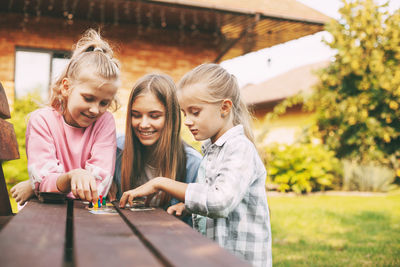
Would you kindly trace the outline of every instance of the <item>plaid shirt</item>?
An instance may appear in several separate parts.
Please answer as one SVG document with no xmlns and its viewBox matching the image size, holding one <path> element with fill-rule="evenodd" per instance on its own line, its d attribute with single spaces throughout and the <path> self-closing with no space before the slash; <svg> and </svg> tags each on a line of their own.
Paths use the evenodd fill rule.
<svg viewBox="0 0 400 267">
<path fill-rule="evenodd" d="M 266 170 L 253 143 L 245 136 L 242 124 L 230 129 L 213 144 L 208 139 L 202 147 L 204 156 L 200 166 L 196 183 L 189 183 L 185 196 L 185 206 L 188 211 L 193 213 L 193 221 L 194 227 L 211 239 L 215 240 L 218 244 L 239 257 L 251 263 L 255 266 L 272 266 L 271 231 L 269 213 L 265 186 Z"/>
</svg>

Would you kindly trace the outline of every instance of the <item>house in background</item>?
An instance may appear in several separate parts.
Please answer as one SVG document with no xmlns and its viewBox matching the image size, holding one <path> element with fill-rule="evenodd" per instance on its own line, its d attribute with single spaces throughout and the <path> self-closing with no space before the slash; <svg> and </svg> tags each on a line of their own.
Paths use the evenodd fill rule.
<svg viewBox="0 0 400 267">
<path fill-rule="evenodd" d="M 294 0 L 255 0 L 247 1 L 225 0 L 214 1 L 208 0 L 154 0 L 65 0 L 61 1 L 51 0 L 3 0 L 0 4 L 0 78 L 12 107 L 13 100 L 36 88 L 40 90 L 43 97 L 47 96 L 50 82 L 68 62 L 69 52 L 81 34 L 89 27 L 102 29 L 103 36 L 115 46 L 116 57 L 120 60 L 122 67 L 122 88 L 118 93 L 123 108 L 115 114 L 118 131 L 123 132 L 126 103 L 132 85 L 140 77 L 149 72 L 161 72 L 171 75 L 175 81 L 195 66 L 205 62 L 218 62 L 314 33 L 322 30 L 329 17 L 322 14 Z"/>
<path fill-rule="evenodd" d="M 301 93 L 306 95 L 312 93 L 313 86 L 317 84 L 319 79 L 316 73 L 319 70 L 329 65 L 329 60 L 326 60 L 298 67 L 269 79 L 259 84 L 253 85 L 247 85 L 242 88 L 242 94 L 247 104 L 253 111 L 254 115 L 258 121 L 262 121 L 267 113 L 272 112 L 275 106 L 285 99 Z M 303 111 L 301 105 L 297 105 L 291 108 L 288 108 L 287 112 L 278 119 L 270 121 L 267 125 L 256 125 L 255 130 L 255 134 L 264 134 L 263 131 L 267 129 L 267 132 L 261 141 L 264 144 L 275 142 L 290 144 L 294 142 L 296 137 L 300 134 L 303 128 L 313 122 L 313 113 Z"/>
</svg>

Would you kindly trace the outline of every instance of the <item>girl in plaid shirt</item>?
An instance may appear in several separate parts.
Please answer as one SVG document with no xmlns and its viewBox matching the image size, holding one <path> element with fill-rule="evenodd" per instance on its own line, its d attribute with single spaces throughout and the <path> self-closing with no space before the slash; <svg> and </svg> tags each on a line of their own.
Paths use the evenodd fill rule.
<svg viewBox="0 0 400 267">
<path fill-rule="evenodd" d="M 186 212 L 192 213 L 194 228 L 234 254 L 256 266 L 272 266 L 270 217 L 265 189 L 266 170 L 256 150 L 250 126 L 250 116 L 245 105 L 240 96 L 240 91 L 235 77 L 217 64 L 204 64 L 197 67 L 185 75 L 178 84 L 178 99 L 182 110 L 185 116 L 185 124 L 190 130 L 197 141 L 206 140 L 202 147 L 204 157 L 201 163 L 195 183 L 187 184 L 163 177 L 158 177 L 135 189 L 125 192 L 120 201 L 120 207 L 124 207 L 128 201 L 132 206 L 133 199 L 153 194 L 161 190 L 184 202 L 169 207 L 168 212 L 179 216 Z"/>
</svg>

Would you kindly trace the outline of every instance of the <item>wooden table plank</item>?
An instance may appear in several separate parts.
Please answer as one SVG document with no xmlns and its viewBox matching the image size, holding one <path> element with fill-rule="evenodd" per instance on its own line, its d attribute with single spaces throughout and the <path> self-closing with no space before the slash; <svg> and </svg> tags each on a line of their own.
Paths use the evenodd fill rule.
<svg viewBox="0 0 400 267">
<path fill-rule="evenodd" d="M 7 119 L 11 118 L 10 117 L 10 112 L 7 98 L 5 92 L 5 91 L 1 83 L 0 84 L 0 118 Z"/>
<path fill-rule="evenodd" d="M 0 161 L 3 161 L 17 159 L 20 157 L 18 147 L 16 136 L 13 125 L 10 123 L 0 118 L 0 130 L 1 128 L 0 135 Z"/>
<path fill-rule="evenodd" d="M 229 252 L 222 248 L 216 243 L 208 239 L 184 223 L 180 220 L 160 209 L 156 209 L 151 211 L 131 211 L 127 209 L 120 209 L 121 212 L 135 229 L 173 266 L 207 267 L 222 266 L 249 266 L 249 264 L 241 260 Z"/>
<path fill-rule="evenodd" d="M 67 211 L 66 204 L 43 204 L 36 201 L 29 201 L 23 209 L 4 227 L 0 233 L 0 261 L 1 265 L 10 267 L 17 266 L 36 266 L 40 267 L 45 266 L 63 266 L 64 253 L 65 233 Z"/>
<path fill-rule="evenodd" d="M 82 202 L 78 201 L 74 201 L 73 224 L 74 238 L 73 236 L 74 249 L 73 254 L 76 267 L 83 266 L 87 267 L 110 266 L 164 266 L 149 250 L 132 231 L 118 214 L 112 215 L 97 215 L 90 213 Z"/>
</svg>

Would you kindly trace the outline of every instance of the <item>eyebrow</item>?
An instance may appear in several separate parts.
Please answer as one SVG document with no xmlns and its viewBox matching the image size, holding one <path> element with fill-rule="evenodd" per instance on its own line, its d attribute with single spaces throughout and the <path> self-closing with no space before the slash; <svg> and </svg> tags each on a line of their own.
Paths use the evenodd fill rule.
<svg viewBox="0 0 400 267">
<path fill-rule="evenodd" d="M 87 97 L 91 97 L 95 99 L 99 99 L 95 94 L 85 93 L 81 93 L 82 96 Z M 105 100 L 108 101 L 112 101 L 112 98 L 103 98 L 105 99 L 101 99 L 101 101 Z"/>
<path fill-rule="evenodd" d="M 195 106 L 192 106 L 188 107 L 188 111 L 189 110 L 197 109 L 195 110 L 200 109 L 201 109 L 201 107 Z"/>
<path fill-rule="evenodd" d="M 165 113 L 163 111 L 159 110 L 155 110 L 148 112 L 149 113 Z M 134 109 L 131 109 L 131 112 L 134 112 L 143 113 L 139 111 Z"/>
</svg>

